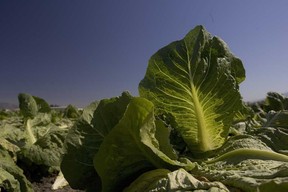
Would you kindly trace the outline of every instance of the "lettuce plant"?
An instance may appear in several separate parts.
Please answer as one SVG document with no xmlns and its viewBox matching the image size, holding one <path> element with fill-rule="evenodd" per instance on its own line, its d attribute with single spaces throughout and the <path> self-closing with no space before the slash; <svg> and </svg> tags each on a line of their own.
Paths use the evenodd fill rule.
<svg viewBox="0 0 288 192">
<path fill-rule="evenodd" d="M 176 169 L 180 167 L 184 167 L 188 170 L 190 170 L 195 166 L 188 160 L 182 162 L 178 159 L 171 146 L 165 146 L 168 153 L 163 153 L 160 149 L 161 143 L 158 142 L 163 140 L 157 139 L 156 130 L 157 129 L 165 134 L 166 129 L 162 130 L 165 127 L 156 127 L 154 119 L 154 111 L 152 103 L 143 98 L 133 98 L 130 102 L 121 120 L 111 131 L 104 140 L 94 158 L 94 166 L 102 181 L 102 191 L 114 191 L 118 188 L 123 188 L 132 177 L 138 176 L 139 173 L 158 168 L 164 167 L 172 169 Z M 164 139 L 169 139 L 168 137 Z"/>
<path fill-rule="evenodd" d="M 129 192 L 162 191 L 224 191 L 258 191 L 262 192 L 279 191 L 288 191 L 288 124 L 287 97 L 271 91 L 264 102 L 249 106 L 244 103 L 239 92 L 239 85 L 245 78 L 245 71 L 241 60 L 233 55 L 226 44 L 220 38 L 211 36 L 202 26 L 197 26 L 181 40 L 175 41 L 156 52 L 150 59 L 145 76 L 139 85 L 139 97 L 134 97 L 124 91 L 121 96 L 93 102 L 80 113 L 74 108 L 70 110 L 73 124 L 62 129 L 54 114 L 50 111 L 46 102 L 40 98 L 26 94 L 19 94 L 20 109 L 23 119 L 16 118 L 11 122 L 6 118 L 0 122 L 0 190 L 32 191 L 30 184 L 14 161 L 18 159 L 59 169 L 59 165 L 64 177 L 72 188 L 88 191 L 110 192 L 119 191 Z M 59 173 L 59 181 L 64 181 Z"/>
<path fill-rule="evenodd" d="M 98 151 L 103 140 L 118 123 L 122 117 L 132 97 L 129 93 L 125 92 L 121 96 L 108 99 L 104 99 L 99 102 L 95 101 L 85 108 L 84 108 L 82 116 L 80 118 L 69 131 L 65 141 L 66 148 L 66 152 L 63 157 L 61 165 L 61 169 L 66 179 L 69 183 L 71 187 L 79 189 L 85 189 L 89 191 L 97 191 L 101 190 L 101 182 L 98 174 L 93 165 L 93 160 L 95 155 Z"/>
<path fill-rule="evenodd" d="M 30 182 L 28 181 L 23 173 L 23 170 L 19 168 L 6 150 L 4 150 L 0 145 L 0 191 L 9 191 L 14 192 L 18 191 L 33 192 L 32 186 Z"/>
<path fill-rule="evenodd" d="M 5 158 L 3 157 L 0 158 L 0 178 L 0 189 L 6 191 L 33 191 L 30 183 L 25 177 L 23 173 L 30 175 L 30 179 L 40 180 L 41 174 L 47 174 L 47 172 L 60 172 L 60 163 L 65 149 L 64 146 L 64 141 L 68 131 L 69 125 L 73 123 L 67 120 L 67 128 L 61 128 L 52 122 L 52 116 L 50 107 L 44 99 L 26 94 L 22 93 L 18 95 L 19 103 L 20 115 L 16 112 L 8 118 L 2 121 L 0 125 L 0 154 L 5 154 Z M 57 123 L 62 124 L 62 122 L 58 122 Z M 8 164 L 7 162 L 13 160 Z"/>
<path fill-rule="evenodd" d="M 280 191 L 286 191 L 288 183 L 287 161 L 288 162 L 286 142 L 281 142 L 287 138 L 287 112 L 282 106 L 281 111 L 273 112 L 263 112 L 261 119 L 257 117 L 256 112 L 244 103 L 239 92 L 239 85 L 245 78 L 245 72 L 242 62 L 230 52 L 226 44 L 220 38 L 211 36 L 202 26 L 198 26 L 192 30 L 181 40 L 173 42 L 156 52 L 150 59 L 145 76 L 139 85 L 140 97 L 131 97 L 125 99 L 125 92 L 120 97 L 102 100 L 93 103 L 83 111 L 82 117 L 70 131 L 66 139 L 67 151 L 64 156 L 61 166 L 64 176 L 72 187 L 89 191 L 101 191 L 105 192 L 120 191 L 215 191 L 243 190 L 248 191 L 268 191 L 274 188 Z M 270 94 L 269 105 L 280 104 L 286 102 L 284 98 Z"/>
<path fill-rule="evenodd" d="M 176 128 L 187 144 L 190 150 L 197 152 L 204 152 L 216 149 L 224 143 L 228 135 L 231 124 L 236 112 L 241 109 L 242 105 L 241 97 L 237 85 L 245 79 L 245 72 L 241 60 L 235 57 L 229 50 L 224 42 L 220 39 L 216 37 L 212 37 L 202 26 L 198 26 L 186 35 L 183 40 L 174 42 L 161 49 L 151 57 L 145 77 L 140 83 L 139 88 L 140 96 L 144 97 L 152 101 L 156 107 L 156 114 L 169 113 L 174 117 L 177 125 Z"/>
</svg>

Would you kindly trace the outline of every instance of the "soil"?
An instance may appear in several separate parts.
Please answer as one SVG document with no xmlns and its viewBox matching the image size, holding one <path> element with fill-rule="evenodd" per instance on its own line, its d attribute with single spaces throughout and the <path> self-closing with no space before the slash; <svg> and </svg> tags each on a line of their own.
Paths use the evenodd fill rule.
<svg viewBox="0 0 288 192">
<path fill-rule="evenodd" d="M 22 169 L 24 174 L 29 181 L 30 181 L 35 192 L 84 192 L 84 190 L 76 190 L 72 189 L 69 185 L 57 190 L 52 190 L 52 186 L 57 176 L 59 171 L 53 170 L 55 171 L 49 171 L 49 167 L 42 166 L 34 164 L 28 164 L 24 161 L 18 160 L 17 165 Z"/>
<path fill-rule="evenodd" d="M 55 174 L 56 175 L 52 175 L 45 177 L 43 177 L 40 181 L 36 182 L 32 182 L 33 188 L 35 192 L 83 192 L 83 190 L 75 190 L 73 189 L 69 186 L 67 186 L 63 188 L 55 190 L 52 190 L 51 188 L 55 180 L 57 175 Z"/>
</svg>

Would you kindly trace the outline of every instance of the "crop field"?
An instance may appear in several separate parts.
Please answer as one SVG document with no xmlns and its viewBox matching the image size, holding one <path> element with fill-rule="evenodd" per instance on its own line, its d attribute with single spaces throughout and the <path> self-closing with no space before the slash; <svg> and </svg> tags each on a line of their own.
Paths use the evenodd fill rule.
<svg viewBox="0 0 288 192">
<path fill-rule="evenodd" d="M 0 110 L 0 191 L 17 192 L 50 191 L 62 192 L 66 191 L 111 192 L 119 191 L 128 192 L 169 191 L 246 192 L 284 192 L 288 191 L 288 98 L 278 93 L 269 92 L 264 100 L 252 103 L 243 102 L 238 86 L 245 80 L 245 70 L 241 60 L 233 55 L 223 40 L 213 36 L 202 26 L 196 26 L 182 40 L 176 41 L 160 49 L 150 58 L 145 76 L 138 85 L 139 96 L 135 97 L 127 91 L 118 96 L 94 102 L 80 110 L 71 104 L 62 110 L 54 109 L 42 98 L 25 93 L 18 94 L 19 110 Z"/>
</svg>

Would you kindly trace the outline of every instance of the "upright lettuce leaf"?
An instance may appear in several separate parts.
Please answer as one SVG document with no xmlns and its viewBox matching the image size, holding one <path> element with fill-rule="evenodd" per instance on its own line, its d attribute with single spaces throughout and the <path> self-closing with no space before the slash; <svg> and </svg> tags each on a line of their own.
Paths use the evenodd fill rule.
<svg viewBox="0 0 288 192">
<path fill-rule="evenodd" d="M 203 152 L 215 149 L 221 146 L 225 141 L 229 132 L 235 113 L 241 109 L 242 105 L 241 97 L 237 85 L 245 79 L 245 72 L 241 60 L 235 57 L 229 50 L 227 46 L 222 40 L 217 37 L 212 37 L 202 26 L 198 26 L 188 33 L 182 40 L 174 42 L 161 49 L 151 57 L 144 79 L 140 82 L 139 87 L 140 96 L 144 97 L 153 102 L 155 106 L 157 114 L 169 113 L 175 117 L 177 128 L 190 149 L 195 152 Z"/>
<path fill-rule="evenodd" d="M 63 116 L 67 118 L 75 119 L 79 117 L 80 117 L 80 113 L 76 107 L 70 104 L 70 105 L 67 106 L 64 110 L 64 114 Z"/>
<path fill-rule="evenodd" d="M 42 98 L 25 93 L 19 93 L 18 95 L 19 107 L 21 114 L 26 118 L 31 118 L 35 117 L 37 113 L 41 112 L 42 113 L 50 113 L 51 111 L 51 109 L 48 103 Z"/>
<path fill-rule="evenodd" d="M 50 113 L 51 111 L 51 109 L 48 103 L 42 98 L 36 96 L 32 96 L 36 103 L 37 104 L 38 112 L 46 113 Z"/>
<path fill-rule="evenodd" d="M 99 105 L 99 101 L 94 101 L 84 108 L 82 113 L 81 118 L 89 124 L 91 124 L 91 122 L 93 118 L 94 112 L 98 106 Z"/>
<path fill-rule="evenodd" d="M 104 139 L 119 121 L 122 117 L 132 97 L 128 92 L 124 92 L 121 96 L 108 99 L 104 99 L 99 102 L 95 101 L 85 108 L 81 117 L 69 131 L 65 141 L 66 149 L 67 150 L 63 157 L 61 165 L 61 170 L 63 173 L 65 178 L 69 183 L 72 188 L 79 189 L 85 189 L 88 191 L 97 191 L 101 190 L 101 186 L 100 179 L 93 166 L 93 160 L 94 156 L 98 151 L 100 146 Z"/>
<path fill-rule="evenodd" d="M 177 156 L 173 153 L 170 145 L 170 151 L 166 154 L 160 150 L 160 146 L 167 145 L 169 138 L 157 140 L 156 136 L 156 128 L 154 114 L 154 107 L 151 102 L 143 98 L 133 98 L 129 104 L 123 117 L 115 127 L 105 138 L 94 158 L 94 166 L 102 181 L 102 191 L 108 192 L 109 191 L 119 191 L 131 182 L 136 177 L 145 171 L 157 168 L 162 168 L 175 169 L 180 167 L 184 167 L 188 170 L 192 169 L 194 165 L 188 160 L 182 162 L 178 161 Z M 164 132 L 163 127 L 159 127 L 164 134 L 161 136 L 168 136 L 168 134 Z M 165 149 L 166 153 L 169 149 L 168 145 Z M 162 142 L 160 145 L 159 141 Z"/>
<path fill-rule="evenodd" d="M 20 112 L 24 117 L 25 119 L 30 118 L 32 118 L 36 116 L 38 112 L 38 108 L 37 104 L 32 95 L 24 93 L 20 93 L 18 96 L 19 106 Z"/>
</svg>

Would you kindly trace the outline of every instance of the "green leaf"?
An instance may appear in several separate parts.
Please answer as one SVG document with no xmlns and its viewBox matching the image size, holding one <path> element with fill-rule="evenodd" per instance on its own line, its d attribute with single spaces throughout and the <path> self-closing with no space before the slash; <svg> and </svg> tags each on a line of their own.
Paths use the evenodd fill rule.
<svg viewBox="0 0 288 192">
<path fill-rule="evenodd" d="M 177 124 L 177 129 L 180 133 L 190 149 L 196 152 L 203 152 L 215 149 L 221 146 L 225 141 L 235 113 L 242 108 L 241 97 L 237 85 L 245 79 L 245 72 L 241 60 L 235 57 L 229 50 L 227 46 L 222 40 L 217 37 L 212 37 L 202 26 L 198 26 L 185 36 L 183 40 L 174 42 L 161 49 L 151 57 L 144 79 L 140 82 L 139 87 L 140 96 L 144 97 L 151 101 L 155 104 L 156 114 L 164 114 L 169 113 L 174 116 Z"/>
<path fill-rule="evenodd" d="M 189 170 L 193 168 L 193 164 L 187 160 L 184 163 L 177 160 L 175 155 L 170 155 L 174 152 L 171 151 L 167 154 L 172 156 L 168 156 L 160 150 L 160 146 L 167 144 L 167 141 L 161 140 L 163 142 L 161 145 L 155 136 L 156 132 L 156 127 L 154 121 L 154 107 L 152 103 L 143 98 L 133 98 L 129 104 L 123 117 L 115 127 L 105 138 L 94 158 L 94 166 L 102 181 L 102 191 L 111 191 L 120 190 L 130 183 L 131 179 L 148 170 L 164 167 L 164 168 L 175 169 L 179 167 L 184 167 Z M 166 152 L 169 148 L 168 146 L 165 150 Z M 169 135 L 165 133 L 164 136 Z"/>
<path fill-rule="evenodd" d="M 59 170 L 60 164 L 61 159 L 64 152 L 64 141 L 67 134 L 67 129 L 61 129 L 55 125 L 51 121 L 51 114 L 47 113 L 38 113 L 32 118 L 28 118 L 23 122 L 22 118 L 11 117 L 11 119 L 7 119 L 3 125 L 4 126 L 0 126 L 1 131 L 0 134 L 0 145 L 4 147 L 13 157 L 13 158 L 17 159 L 17 163 L 24 167 L 29 167 L 29 172 L 32 176 L 33 169 L 34 171 L 37 166 L 37 173 L 40 173 L 42 171 Z"/>
<path fill-rule="evenodd" d="M 20 93 L 19 95 L 18 93 L 18 99 L 19 103 L 20 113 L 26 118 L 31 118 L 35 117 L 37 113 L 41 112 L 42 113 L 50 113 L 51 111 L 51 109 L 48 103 L 42 98 L 28 94 L 24 93 Z"/>
<path fill-rule="evenodd" d="M 177 156 L 170 142 L 170 132 L 171 130 L 167 127 L 166 127 L 162 121 L 158 120 L 155 121 L 156 129 L 155 136 L 159 143 L 159 147 L 160 151 L 161 151 L 165 154 L 172 159 L 177 159 Z"/>
<path fill-rule="evenodd" d="M 63 174 L 65 178 L 73 189 L 79 189 L 96 188 L 99 182 L 99 178 L 93 166 L 93 158 L 98 149 L 99 146 L 102 142 L 103 138 L 97 132 L 89 123 L 82 119 L 79 119 L 75 124 L 69 131 L 65 140 L 65 144 L 66 152 L 64 153 L 60 167 Z"/>
<path fill-rule="evenodd" d="M 36 96 L 32 96 L 36 103 L 38 108 L 38 112 L 46 113 L 50 113 L 51 111 L 51 109 L 48 103 L 42 98 Z"/>
<path fill-rule="evenodd" d="M 25 146 L 21 151 L 22 159 L 22 161 L 33 163 L 39 165 L 43 165 L 45 166 L 54 168 L 59 170 L 60 164 L 65 150 L 64 145 L 65 138 L 67 134 L 68 130 L 64 129 L 54 128 L 55 129 L 50 129 L 48 133 L 47 133 L 41 137 L 32 145 Z"/>
<path fill-rule="evenodd" d="M 125 192 L 140 192 L 151 191 L 152 189 L 159 180 L 165 178 L 170 172 L 170 170 L 164 169 L 154 169 L 156 170 L 148 171 L 146 172 L 141 175 L 126 188 L 122 191 Z"/>
<path fill-rule="evenodd" d="M 288 130 L 288 110 L 283 110 L 285 111 L 273 112 L 275 111 L 270 111 L 267 115 L 267 120 L 263 125 L 263 127 L 280 127 L 287 128 Z"/>
<path fill-rule="evenodd" d="M 242 191 L 254 191 L 269 192 L 273 191 L 282 192 L 286 192 L 288 189 L 288 163 L 281 161 L 248 158 L 237 163 L 228 162 L 223 160 L 224 161 L 219 161 L 212 164 L 207 165 L 203 164 L 194 169 L 192 173 L 198 175 L 205 177 L 210 180 L 216 180 L 221 182 L 227 186 L 229 186 L 240 189 Z"/>
<path fill-rule="evenodd" d="M 68 105 L 64 110 L 64 117 L 69 118 L 70 118 L 74 119 L 79 117 L 80 115 L 80 114 L 78 110 L 75 106 L 71 105 Z"/>
<path fill-rule="evenodd" d="M 94 112 L 98 106 L 99 105 L 99 101 L 94 101 L 83 109 L 82 116 L 83 119 L 90 124 L 91 124 L 91 122 L 93 118 Z"/>
<path fill-rule="evenodd" d="M 33 96 L 24 93 L 20 93 L 18 96 L 18 97 L 20 112 L 24 117 L 25 118 L 31 118 L 35 117 L 38 112 L 38 109 L 36 101 L 34 100 Z"/>
<path fill-rule="evenodd" d="M 269 112 L 270 110 L 279 111 L 284 110 L 288 110 L 288 98 L 281 94 L 274 92 L 269 92 L 268 91 L 267 96 L 264 102 L 264 108 L 266 112 Z"/>
<path fill-rule="evenodd" d="M 216 180 L 221 182 L 227 186 L 238 188 L 244 191 L 262 191 L 267 192 L 274 188 L 273 191 L 286 191 L 288 186 L 288 156 L 275 152 L 262 141 L 255 136 L 247 135 L 239 135 L 230 138 L 222 147 L 215 152 L 218 156 L 214 157 L 208 161 L 202 163 L 192 170 L 192 174 L 205 177 L 210 180 Z"/>
<path fill-rule="evenodd" d="M 101 185 L 99 177 L 94 168 L 93 163 L 93 159 L 104 139 L 119 121 L 122 117 L 132 97 L 129 93 L 125 92 L 121 96 L 109 99 L 104 99 L 99 102 L 94 102 L 84 109 L 82 116 L 75 124 L 73 128 L 69 130 L 65 143 L 67 151 L 64 155 L 61 165 L 61 170 L 63 173 L 65 178 L 69 183 L 72 188 L 79 189 L 84 189 L 94 191 L 98 191 L 101 189 Z"/>
<path fill-rule="evenodd" d="M 45 113 L 38 113 L 34 118 L 28 119 L 24 122 L 25 131 L 24 133 L 26 136 L 27 140 L 26 145 L 30 145 L 35 143 L 36 141 L 47 133 L 48 133 L 50 129 L 57 128 L 52 122 L 51 124 L 51 118 L 52 118 L 51 114 Z"/>
<path fill-rule="evenodd" d="M 206 192 L 228 192 L 229 190 L 221 183 L 216 181 L 212 182 L 206 181 L 200 181 L 198 180 L 186 171 L 181 168 L 173 172 L 163 169 L 158 169 L 147 172 L 143 174 L 139 177 L 128 187 L 123 192 L 149 192 L 151 191 L 155 192 L 174 191 L 183 191 Z"/>
<path fill-rule="evenodd" d="M 254 135 L 275 151 L 281 153 L 288 155 L 288 130 L 287 128 L 277 127 L 264 127 L 262 128 L 256 129 L 255 132 L 253 132 Z"/>
<path fill-rule="evenodd" d="M 8 153 L 0 147 L 0 191 L 2 190 L 10 192 L 16 192 L 20 191 L 27 192 L 33 192 L 32 186 L 30 182 L 28 181 L 24 175 L 22 170 L 15 164 L 13 160 Z"/>
<path fill-rule="evenodd" d="M 250 159 L 254 159 L 271 160 L 288 162 L 288 156 L 278 153 L 275 152 L 268 146 L 262 141 L 255 136 L 247 135 L 239 135 L 232 137 L 220 148 L 214 152 L 214 154 L 218 155 L 211 160 L 205 162 L 208 163 L 213 163 L 219 161 L 223 161 L 235 163 L 238 163 L 243 160 Z"/>
</svg>

